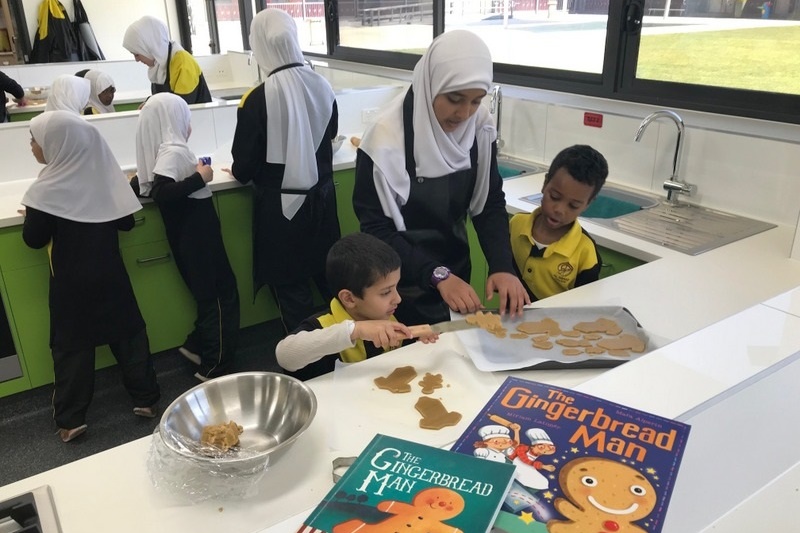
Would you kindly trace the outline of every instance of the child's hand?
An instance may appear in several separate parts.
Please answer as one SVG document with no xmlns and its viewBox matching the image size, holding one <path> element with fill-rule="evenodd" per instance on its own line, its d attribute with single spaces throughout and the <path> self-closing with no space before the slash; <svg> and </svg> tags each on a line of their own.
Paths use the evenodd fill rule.
<svg viewBox="0 0 800 533">
<path fill-rule="evenodd" d="M 514 274 L 502 272 L 497 272 L 488 277 L 486 285 L 486 293 L 487 299 L 491 299 L 497 292 L 500 297 L 500 315 L 502 316 L 507 312 L 513 317 L 522 315 L 524 306 L 530 303 L 530 299 L 526 291 L 518 277 Z"/>
<path fill-rule="evenodd" d="M 213 171 L 212 167 L 199 161 L 196 167 L 196 171 L 200 174 L 204 182 L 207 183 L 211 182 L 213 179 Z"/>
<path fill-rule="evenodd" d="M 423 344 L 433 343 L 437 341 L 439 337 L 439 333 L 435 333 L 432 329 L 430 325 L 417 325 L 413 326 L 409 326 L 409 330 L 411 333 L 412 337 L 418 338 Z"/>
<path fill-rule="evenodd" d="M 403 340 L 411 338 L 411 333 L 407 327 L 399 322 L 388 320 L 365 320 L 361 321 L 355 321 L 355 326 L 350 339 L 354 341 L 359 340 L 371 341 L 375 346 L 385 349 L 397 347 L 401 345 Z"/>
<path fill-rule="evenodd" d="M 224 168 L 224 166 L 221 170 L 226 173 L 230 175 L 230 176 L 235 178 L 235 176 L 233 174 L 231 169 L 229 168 Z"/>
<path fill-rule="evenodd" d="M 418 340 L 424 344 L 436 343 L 435 342 L 439 339 L 439 335 L 440 334 L 431 332 L 430 334 L 425 334 L 417 336 Z"/>
</svg>

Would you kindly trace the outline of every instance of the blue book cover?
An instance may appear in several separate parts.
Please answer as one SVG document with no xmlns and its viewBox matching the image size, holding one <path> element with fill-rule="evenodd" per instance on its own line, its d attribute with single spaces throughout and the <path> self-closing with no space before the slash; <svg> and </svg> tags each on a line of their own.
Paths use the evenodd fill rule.
<svg viewBox="0 0 800 533">
<path fill-rule="evenodd" d="M 379 434 L 377 434 L 305 521 L 299 532 L 350 533 L 485 533 L 490 530 L 514 475 L 513 465 L 485 461 L 446 450 Z"/>
<path fill-rule="evenodd" d="M 452 447 L 454 451 L 490 462 L 513 464 L 516 468 L 515 478 L 498 514 L 493 532 L 500 533 L 657 533 L 661 530 L 690 429 L 688 425 L 568 389 L 509 376 Z"/>
</svg>

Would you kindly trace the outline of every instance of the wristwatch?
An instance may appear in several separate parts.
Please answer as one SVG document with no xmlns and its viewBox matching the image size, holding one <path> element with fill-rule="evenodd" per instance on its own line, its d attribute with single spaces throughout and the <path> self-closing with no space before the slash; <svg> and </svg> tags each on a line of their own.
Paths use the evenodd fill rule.
<svg viewBox="0 0 800 533">
<path fill-rule="evenodd" d="M 450 277 L 451 271 L 445 266 L 437 266 L 433 271 L 430 279 L 432 287 L 435 287 L 442 281 Z"/>
</svg>

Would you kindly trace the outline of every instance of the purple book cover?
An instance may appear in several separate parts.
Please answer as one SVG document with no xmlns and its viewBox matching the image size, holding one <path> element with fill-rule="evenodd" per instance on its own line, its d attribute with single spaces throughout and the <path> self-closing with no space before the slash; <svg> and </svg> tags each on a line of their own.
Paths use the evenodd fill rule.
<svg viewBox="0 0 800 533">
<path fill-rule="evenodd" d="M 452 450 L 486 460 L 516 464 L 515 478 L 492 529 L 496 533 L 658 533 L 662 526 L 690 429 L 688 425 L 572 390 L 513 377 L 508 377 L 453 446 Z"/>
</svg>

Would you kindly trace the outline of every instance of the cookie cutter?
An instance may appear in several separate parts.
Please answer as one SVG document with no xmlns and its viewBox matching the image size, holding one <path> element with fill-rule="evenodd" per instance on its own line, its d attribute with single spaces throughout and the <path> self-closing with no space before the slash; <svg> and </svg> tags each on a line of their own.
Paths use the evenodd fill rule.
<svg viewBox="0 0 800 533">
<path fill-rule="evenodd" d="M 211 165 L 211 157 L 209 156 L 205 156 L 199 158 L 201 162 L 205 165 Z"/>
<path fill-rule="evenodd" d="M 357 458 L 358 457 L 336 457 L 332 462 L 332 478 L 334 483 L 338 482 L 346 471 L 348 467 L 352 465 Z"/>
</svg>

